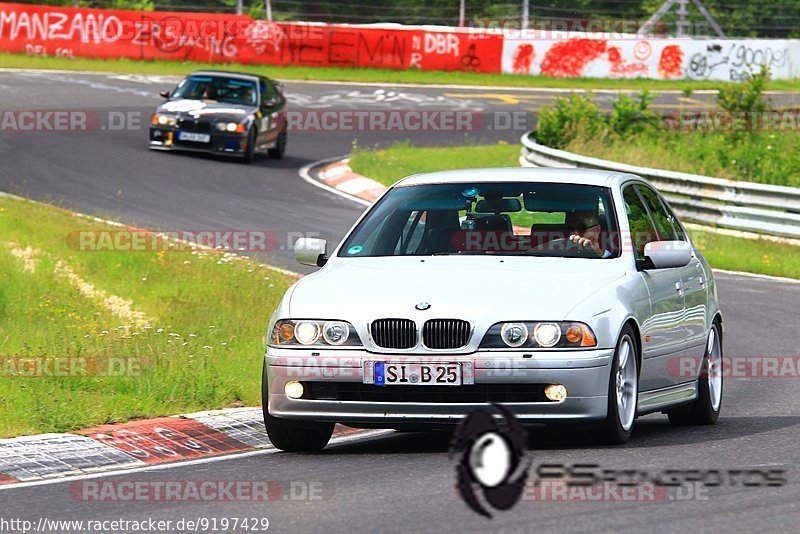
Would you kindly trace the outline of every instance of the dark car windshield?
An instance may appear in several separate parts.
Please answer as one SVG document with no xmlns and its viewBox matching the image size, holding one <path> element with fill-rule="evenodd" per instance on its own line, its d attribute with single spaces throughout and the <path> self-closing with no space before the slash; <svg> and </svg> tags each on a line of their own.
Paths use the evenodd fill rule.
<svg viewBox="0 0 800 534">
<path fill-rule="evenodd" d="M 232 78 L 209 76 L 189 76 L 181 82 L 173 94 L 172 98 L 199 100 L 207 102 L 215 102 L 253 106 L 257 105 L 257 83 L 253 81 Z"/>
<path fill-rule="evenodd" d="M 559 183 L 461 183 L 407 186 L 394 189 L 381 199 L 350 235 L 338 254 L 342 257 L 453 255 L 457 254 L 579 257 L 584 258 L 611 258 L 619 255 L 619 238 L 609 189 L 604 187 Z"/>
</svg>

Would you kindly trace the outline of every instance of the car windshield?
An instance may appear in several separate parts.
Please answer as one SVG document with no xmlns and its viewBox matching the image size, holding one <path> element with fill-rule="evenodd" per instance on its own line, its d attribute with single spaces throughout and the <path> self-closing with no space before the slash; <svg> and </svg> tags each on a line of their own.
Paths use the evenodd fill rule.
<svg viewBox="0 0 800 534">
<path fill-rule="evenodd" d="M 609 188 L 563 183 L 459 183 L 403 186 L 394 189 L 381 199 L 348 237 L 338 253 L 343 257 L 462 255 L 488 255 L 547 256 L 593 258 L 611 258 L 619 255 L 619 240 Z"/>
<path fill-rule="evenodd" d="M 181 82 L 171 97 L 176 98 L 196 100 L 253 106 L 257 105 L 257 83 L 253 81 L 232 78 L 205 76 L 190 76 Z"/>
</svg>

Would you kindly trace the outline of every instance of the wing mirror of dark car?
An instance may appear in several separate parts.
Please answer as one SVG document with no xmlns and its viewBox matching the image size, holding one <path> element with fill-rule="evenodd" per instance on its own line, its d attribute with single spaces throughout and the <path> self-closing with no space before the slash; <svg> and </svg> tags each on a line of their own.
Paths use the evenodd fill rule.
<svg viewBox="0 0 800 534">
<path fill-rule="evenodd" d="M 263 107 L 267 108 L 271 108 L 278 104 L 278 99 L 274 98 L 268 98 L 262 102 Z"/>
<path fill-rule="evenodd" d="M 674 268 L 686 266 L 691 261 L 692 255 L 692 251 L 691 244 L 686 241 L 654 241 L 645 245 L 644 253 L 645 259 L 639 263 L 640 270 Z"/>
<path fill-rule="evenodd" d="M 301 264 L 305 265 L 321 267 L 325 265 L 328 261 L 327 250 L 327 244 L 326 240 L 314 238 L 300 238 L 295 242 L 294 249 L 295 259 Z"/>
<path fill-rule="evenodd" d="M 159 93 L 160 96 L 166 99 L 169 99 L 171 95 L 171 91 L 167 90 L 161 90 Z"/>
</svg>

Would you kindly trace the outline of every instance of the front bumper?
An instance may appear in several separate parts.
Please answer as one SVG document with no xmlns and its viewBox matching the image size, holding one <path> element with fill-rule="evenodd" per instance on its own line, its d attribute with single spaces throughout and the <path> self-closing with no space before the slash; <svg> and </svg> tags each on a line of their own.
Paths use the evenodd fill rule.
<svg viewBox="0 0 800 534">
<path fill-rule="evenodd" d="M 397 390 L 416 387 L 420 393 L 433 386 L 376 386 L 364 383 L 365 374 L 371 371 L 365 362 L 388 361 L 458 363 L 472 365 L 475 388 L 492 389 L 490 385 L 509 385 L 519 392 L 527 384 L 533 388 L 547 384 L 564 384 L 569 394 L 564 401 L 502 402 L 522 421 L 528 423 L 552 423 L 576 421 L 599 421 L 606 417 L 610 367 L 614 349 L 547 352 L 499 352 L 481 351 L 466 355 L 377 355 L 364 351 L 320 350 L 311 355 L 311 351 L 270 348 L 266 353 L 269 396 L 269 412 L 272 416 L 290 419 L 337 422 L 354 425 L 387 426 L 406 424 L 457 424 L 469 412 L 485 406 L 487 401 L 451 402 L 447 401 L 421 402 L 412 399 L 399 401 L 347 400 L 291 399 L 283 393 L 286 382 L 297 381 L 319 387 L 340 386 L 369 393 L 371 388 L 379 388 L 383 393 L 389 388 Z M 469 386 L 440 386 L 449 390 Z"/>
<path fill-rule="evenodd" d="M 202 132 L 210 136 L 210 143 L 183 141 L 178 140 L 179 129 L 168 127 L 150 127 L 149 130 L 150 148 L 158 150 L 176 150 L 236 156 L 245 156 L 247 147 L 247 134 L 234 134 L 216 131 Z"/>
</svg>

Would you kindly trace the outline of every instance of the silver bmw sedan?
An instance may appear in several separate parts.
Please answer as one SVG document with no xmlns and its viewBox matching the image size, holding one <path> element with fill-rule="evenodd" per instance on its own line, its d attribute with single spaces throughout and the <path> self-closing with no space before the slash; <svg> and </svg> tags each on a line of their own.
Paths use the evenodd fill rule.
<svg viewBox="0 0 800 534">
<path fill-rule="evenodd" d="M 722 399 L 722 319 L 712 270 L 666 201 L 649 183 L 638 176 L 601 171 L 503 168 L 448 171 L 410 176 L 395 184 L 363 214 L 342 242 L 329 253 L 325 240 L 305 238 L 297 241 L 294 251 L 299 262 L 321 268 L 290 287 L 270 319 L 262 385 L 265 425 L 273 445 L 286 451 L 314 451 L 326 447 L 335 423 L 364 428 L 436 429 L 459 423 L 466 414 L 489 403 L 501 403 L 522 422 L 592 426 L 604 443 L 626 443 L 638 416 L 663 411 L 673 424 L 714 424 L 719 416 Z"/>
</svg>

